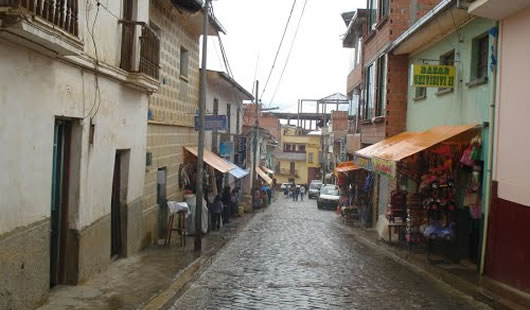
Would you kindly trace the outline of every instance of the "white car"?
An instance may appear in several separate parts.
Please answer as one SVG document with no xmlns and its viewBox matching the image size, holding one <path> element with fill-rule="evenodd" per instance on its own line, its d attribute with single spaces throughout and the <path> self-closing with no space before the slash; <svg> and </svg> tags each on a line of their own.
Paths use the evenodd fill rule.
<svg viewBox="0 0 530 310">
<path fill-rule="evenodd" d="M 326 184 L 321 187 L 320 194 L 317 201 L 317 208 L 320 209 L 324 208 L 329 209 L 336 209 L 339 204 L 340 198 L 340 193 L 339 189 L 336 185 L 332 184 Z"/>
</svg>

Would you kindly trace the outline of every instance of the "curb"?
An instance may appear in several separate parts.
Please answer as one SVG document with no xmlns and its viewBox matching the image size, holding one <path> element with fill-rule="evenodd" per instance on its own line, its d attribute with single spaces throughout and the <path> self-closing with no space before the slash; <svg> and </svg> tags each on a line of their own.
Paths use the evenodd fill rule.
<svg viewBox="0 0 530 310">
<path fill-rule="evenodd" d="M 427 263 L 414 258 L 410 258 L 407 252 L 393 247 L 367 236 L 368 232 L 362 228 L 347 226 L 336 221 L 335 224 L 343 229 L 351 231 L 355 239 L 372 248 L 382 252 L 387 255 L 395 261 L 403 265 L 408 267 L 421 276 L 428 278 L 442 285 L 447 289 L 458 295 L 469 298 L 476 302 L 494 309 L 505 310 L 519 310 L 528 309 L 505 298 L 495 296 L 493 293 L 478 285 L 474 284 L 447 271 L 434 267 Z"/>
<path fill-rule="evenodd" d="M 244 228 L 246 228 L 250 222 L 258 212 L 255 211 L 248 214 L 249 218 L 240 226 L 236 228 L 232 234 L 218 245 L 204 252 L 188 266 L 176 274 L 174 278 L 171 282 L 168 287 L 157 293 L 149 300 L 136 308 L 143 310 L 155 310 L 164 309 L 167 304 L 175 300 L 188 283 L 210 266 L 215 260 L 216 256 L 220 254 L 222 249 L 224 248 L 236 238 Z"/>
</svg>

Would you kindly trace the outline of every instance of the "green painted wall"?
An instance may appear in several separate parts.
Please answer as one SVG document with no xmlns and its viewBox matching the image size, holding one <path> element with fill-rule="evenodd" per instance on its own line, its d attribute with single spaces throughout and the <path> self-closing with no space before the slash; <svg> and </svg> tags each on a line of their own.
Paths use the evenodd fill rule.
<svg viewBox="0 0 530 310">
<path fill-rule="evenodd" d="M 438 60 L 440 56 L 454 49 L 455 53 L 455 65 L 457 73 L 455 87 L 452 92 L 437 96 L 438 88 L 427 88 L 427 94 L 425 99 L 415 101 L 416 88 L 409 86 L 408 90 L 407 121 L 407 131 L 419 131 L 426 130 L 432 127 L 441 125 L 481 123 L 489 120 L 489 111 L 491 79 L 485 84 L 473 87 L 465 86 L 471 80 L 472 60 L 472 51 L 473 39 L 487 33 L 490 28 L 495 26 L 495 22 L 485 19 L 477 18 L 462 27 L 456 32 L 439 41 L 433 45 L 409 58 L 409 64 L 439 64 L 435 61 L 424 61 L 424 59 L 431 60 Z M 490 45 L 493 38 L 490 37 Z"/>
<path fill-rule="evenodd" d="M 416 88 L 409 86 L 407 102 L 407 131 L 422 131 L 439 125 L 468 124 L 476 123 L 482 125 L 484 121 L 489 121 L 489 110 L 491 90 L 493 78 L 488 66 L 488 79 L 487 83 L 473 87 L 465 85 L 472 80 L 473 56 L 473 40 L 487 33 L 491 27 L 495 27 L 495 22 L 487 19 L 476 18 L 445 38 L 409 57 L 409 65 L 416 64 L 439 64 L 435 61 L 423 61 L 425 60 L 437 60 L 442 55 L 455 50 L 456 83 L 453 91 L 442 95 L 438 94 L 438 88 L 427 88 L 425 99 L 415 100 Z M 488 128 L 483 128 L 482 133 L 483 149 L 482 147 L 482 157 L 487 167 Z M 491 48 L 493 37 L 489 35 L 489 49 L 488 63 L 490 62 Z M 409 69 L 409 81 L 411 73 Z"/>
</svg>

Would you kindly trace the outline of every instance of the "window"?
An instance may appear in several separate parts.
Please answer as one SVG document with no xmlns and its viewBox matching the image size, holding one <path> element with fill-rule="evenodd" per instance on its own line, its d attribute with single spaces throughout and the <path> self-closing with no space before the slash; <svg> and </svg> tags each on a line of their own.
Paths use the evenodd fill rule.
<svg viewBox="0 0 530 310">
<path fill-rule="evenodd" d="M 487 34 L 473 40 L 472 47 L 473 53 L 472 60 L 472 64 L 474 68 L 472 68 L 472 79 L 478 80 L 479 79 L 483 79 L 487 78 L 488 72 L 488 61 L 489 43 L 489 39 Z"/>
<path fill-rule="evenodd" d="M 231 105 L 229 104 L 227 104 L 227 112 L 226 116 L 227 120 L 227 133 L 230 134 L 231 126 Z"/>
<path fill-rule="evenodd" d="M 382 55 L 377 61 L 377 92 L 375 112 L 375 116 L 383 116 L 385 108 L 385 100 L 386 98 L 385 93 L 386 87 L 385 83 L 386 79 L 386 55 Z"/>
<path fill-rule="evenodd" d="M 180 76 L 186 79 L 188 78 L 188 50 L 183 47 L 181 47 L 180 50 Z"/>
<path fill-rule="evenodd" d="M 298 151 L 301 152 L 305 152 L 305 145 L 298 145 Z"/>
<path fill-rule="evenodd" d="M 426 98 L 426 88 L 424 87 L 416 87 L 415 92 L 415 98 L 413 99 L 419 100 L 417 99 L 422 99 Z"/>
<path fill-rule="evenodd" d="M 356 65 L 359 65 L 361 63 L 362 51 L 362 37 L 359 37 L 357 45 L 357 48 Z"/>
<path fill-rule="evenodd" d="M 454 65 L 455 57 L 455 51 L 453 50 L 441 56 L 440 57 L 440 65 Z M 443 91 L 449 89 L 447 88 L 439 88 L 438 91 Z"/>
<path fill-rule="evenodd" d="M 308 156 L 308 162 L 313 163 L 313 153 L 309 153 Z"/>
<path fill-rule="evenodd" d="M 365 94 L 365 98 L 363 118 L 364 120 L 368 120 L 373 117 L 374 103 L 374 80 L 374 65 L 373 63 L 368 66 L 366 70 L 365 81 L 366 89 Z"/>
<path fill-rule="evenodd" d="M 368 0 L 368 6 L 367 4 L 368 12 L 368 27 L 369 31 L 370 31 L 374 30 L 377 23 L 377 4 L 378 0 Z"/>
<path fill-rule="evenodd" d="M 379 20 L 381 20 L 386 17 L 389 13 L 389 0 L 379 0 Z"/>
</svg>

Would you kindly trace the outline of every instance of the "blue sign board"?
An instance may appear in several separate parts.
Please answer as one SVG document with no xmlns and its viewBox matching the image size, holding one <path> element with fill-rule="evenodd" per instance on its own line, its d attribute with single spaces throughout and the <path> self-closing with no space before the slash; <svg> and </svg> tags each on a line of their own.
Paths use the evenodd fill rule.
<svg viewBox="0 0 530 310">
<path fill-rule="evenodd" d="M 205 115 L 204 128 L 204 130 L 210 131 L 217 130 L 226 130 L 227 126 L 227 122 L 226 115 Z M 195 130 L 199 130 L 199 117 L 197 114 L 195 117 Z"/>
<path fill-rule="evenodd" d="M 225 142 L 221 142 L 220 147 L 220 156 L 224 158 L 229 158 L 233 152 L 233 147 L 234 149 L 233 142 L 227 141 Z"/>
</svg>

